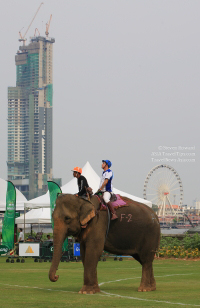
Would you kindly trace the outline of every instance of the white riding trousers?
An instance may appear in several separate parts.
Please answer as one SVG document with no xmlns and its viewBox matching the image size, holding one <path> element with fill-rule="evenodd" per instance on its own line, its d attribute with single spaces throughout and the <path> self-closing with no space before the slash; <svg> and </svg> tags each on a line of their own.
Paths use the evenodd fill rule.
<svg viewBox="0 0 200 308">
<path fill-rule="evenodd" d="M 107 203 L 109 202 L 111 197 L 111 193 L 106 191 L 106 192 L 103 193 L 103 198 L 106 204 Z"/>
</svg>

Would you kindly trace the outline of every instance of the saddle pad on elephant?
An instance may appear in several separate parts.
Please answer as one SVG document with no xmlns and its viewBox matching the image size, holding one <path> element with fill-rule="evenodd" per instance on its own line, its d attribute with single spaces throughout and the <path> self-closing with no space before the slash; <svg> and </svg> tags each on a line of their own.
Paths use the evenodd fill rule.
<svg viewBox="0 0 200 308">
<path fill-rule="evenodd" d="M 130 205 L 126 203 L 119 194 L 116 194 L 117 200 L 113 202 L 112 203 L 112 204 L 114 207 L 116 209 L 120 207 L 128 206 Z M 100 211 L 101 210 L 107 210 L 107 206 L 105 204 L 101 203 Z"/>
</svg>

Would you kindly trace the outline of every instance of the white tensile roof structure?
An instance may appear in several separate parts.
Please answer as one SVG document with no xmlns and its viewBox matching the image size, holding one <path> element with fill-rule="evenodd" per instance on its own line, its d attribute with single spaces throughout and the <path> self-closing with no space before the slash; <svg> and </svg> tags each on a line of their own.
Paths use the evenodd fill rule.
<svg viewBox="0 0 200 308">
<path fill-rule="evenodd" d="M 25 202 L 25 207 L 31 210 L 25 214 L 25 224 L 51 224 L 50 211 L 50 202 L 49 191 L 46 194 L 34 199 Z M 82 174 L 86 177 L 89 184 L 92 188 L 94 193 L 99 189 L 100 178 L 87 161 L 82 170 Z M 69 193 L 74 194 L 78 192 L 77 180 L 78 179 L 74 178 L 63 186 L 62 185 L 61 189 L 63 193 Z M 151 202 L 134 196 L 114 188 L 113 192 L 129 198 L 140 203 L 144 203 L 150 207 L 153 207 Z M 24 215 L 23 215 L 15 219 L 16 224 L 24 224 Z"/>
<path fill-rule="evenodd" d="M 7 185 L 7 181 L 4 180 L 0 178 L 0 211 L 6 211 L 6 201 Z M 19 210 L 24 211 L 24 203 L 28 201 L 27 200 L 25 196 L 17 189 L 16 190 L 16 210 L 21 211 Z"/>
<path fill-rule="evenodd" d="M 33 209 L 26 213 L 25 216 L 25 224 L 51 224 L 51 219 L 50 208 L 40 208 L 36 209 Z M 15 219 L 15 223 L 18 224 L 24 224 L 24 215 L 21 215 L 21 216 Z"/>
<path fill-rule="evenodd" d="M 87 162 L 84 166 L 82 170 L 82 174 L 86 177 L 89 184 L 92 188 L 94 193 L 98 190 L 100 181 L 100 178 L 91 166 L 89 162 Z M 30 209 L 43 208 L 49 208 L 50 206 L 50 201 L 49 192 L 46 193 L 46 194 L 34 199 L 25 202 L 25 207 Z M 74 178 L 66 184 L 61 187 L 62 193 L 69 193 L 74 194 L 78 192 L 77 182 L 77 178 Z M 113 188 L 113 192 L 129 198 L 140 203 L 144 203 L 150 207 L 152 207 L 152 203 L 151 202 L 124 192 L 115 188 Z"/>
</svg>

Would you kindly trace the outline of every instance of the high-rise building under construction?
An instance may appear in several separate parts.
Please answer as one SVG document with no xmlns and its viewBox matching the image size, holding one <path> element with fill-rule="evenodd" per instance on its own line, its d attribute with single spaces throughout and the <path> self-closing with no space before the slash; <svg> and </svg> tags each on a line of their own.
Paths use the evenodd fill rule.
<svg viewBox="0 0 200 308">
<path fill-rule="evenodd" d="M 56 39 L 39 36 L 31 38 L 29 45 L 20 46 L 15 57 L 16 71 L 16 87 L 8 87 L 8 158 L 7 162 L 8 174 L 8 180 L 11 180 L 18 189 L 29 199 L 31 199 L 43 194 L 47 191 L 47 180 L 52 179 L 52 114 L 53 92 L 53 44 Z"/>
</svg>

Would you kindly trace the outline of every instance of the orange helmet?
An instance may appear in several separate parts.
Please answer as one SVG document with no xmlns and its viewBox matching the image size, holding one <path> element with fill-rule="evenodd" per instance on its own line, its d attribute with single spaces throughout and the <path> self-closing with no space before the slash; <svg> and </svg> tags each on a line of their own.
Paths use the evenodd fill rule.
<svg viewBox="0 0 200 308">
<path fill-rule="evenodd" d="M 79 172 L 78 173 L 82 174 L 82 168 L 78 167 L 76 167 L 71 171 L 75 172 Z"/>
</svg>

